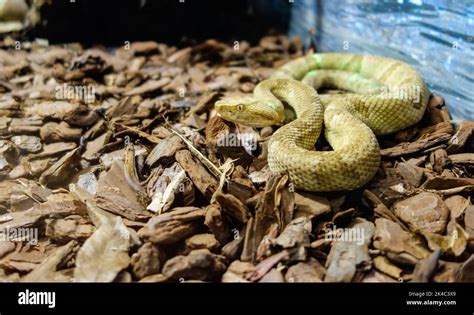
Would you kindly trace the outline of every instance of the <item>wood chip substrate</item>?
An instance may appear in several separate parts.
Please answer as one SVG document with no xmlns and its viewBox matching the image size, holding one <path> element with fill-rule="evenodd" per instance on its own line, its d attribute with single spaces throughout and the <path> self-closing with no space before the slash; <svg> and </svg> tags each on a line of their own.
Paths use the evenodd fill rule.
<svg viewBox="0 0 474 315">
<path fill-rule="evenodd" d="M 287 174 L 271 174 L 267 165 L 267 143 L 278 126 L 258 129 L 226 122 L 216 115 L 213 105 L 219 98 L 233 94 L 250 94 L 257 83 L 269 77 L 276 68 L 307 53 L 298 39 L 273 34 L 256 43 L 187 40 L 176 46 L 152 42 L 135 42 L 117 48 L 83 47 L 79 44 L 49 45 L 45 40 L 17 43 L 8 37 L 0 43 L 0 281 L 5 282 L 428 282 L 474 282 L 474 206 L 472 202 L 474 187 L 474 121 L 453 121 L 441 95 L 432 95 L 425 116 L 420 123 L 400 132 L 379 138 L 382 160 L 378 173 L 366 186 L 352 192 L 312 193 L 296 190 Z M 314 144 L 317 150 L 331 150 L 323 139 Z M 342 93 L 328 89 L 325 93 Z"/>
</svg>

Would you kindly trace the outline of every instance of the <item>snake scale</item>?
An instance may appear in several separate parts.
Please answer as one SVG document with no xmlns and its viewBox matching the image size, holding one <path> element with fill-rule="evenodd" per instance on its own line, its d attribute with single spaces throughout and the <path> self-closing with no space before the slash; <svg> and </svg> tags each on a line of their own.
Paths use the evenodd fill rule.
<svg viewBox="0 0 474 315">
<path fill-rule="evenodd" d="M 271 171 L 277 173 L 287 172 L 297 189 L 320 192 L 348 190 L 356 189 L 366 184 L 377 172 L 380 162 L 380 149 L 376 136 L 389 134 L 411 126 L 422 119 L 429 97 L 429 92 L 419 73 L 411 66 L 398 60 L 378 56 L 330 53 L 317 53 L 298 58 L 277 69 L 270 78 L 261 82 L 255 87 L 253 96 L 235 97 L 227 97 L 216 102 L 215 107 L 219 115 L 224 119 L 254 127 L 262 127 L 283 124 L 270 138 L 268 148 L 268 164 Z M 315 143 L 324 129 L 325 137 L 333 151 L 315 151 Z M 317 91 L 323 88 L 345 90 L 346 94 L 318 94 Z M 289 122 L 284 117 L 288 107 L 293 109 L 296 119 Z"/>
</svg>

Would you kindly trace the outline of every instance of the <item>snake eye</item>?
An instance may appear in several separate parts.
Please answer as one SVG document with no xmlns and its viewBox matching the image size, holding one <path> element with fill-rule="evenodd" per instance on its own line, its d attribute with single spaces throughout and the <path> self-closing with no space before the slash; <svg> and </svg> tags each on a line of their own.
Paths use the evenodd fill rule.
<svg viewBox="0 0 474 315">
<path fill-rule="evenodd" d="M 243 105 L 240 104 L 238 105 L 237 106 L 238 111 L 243 111 Z"/>
</svg>

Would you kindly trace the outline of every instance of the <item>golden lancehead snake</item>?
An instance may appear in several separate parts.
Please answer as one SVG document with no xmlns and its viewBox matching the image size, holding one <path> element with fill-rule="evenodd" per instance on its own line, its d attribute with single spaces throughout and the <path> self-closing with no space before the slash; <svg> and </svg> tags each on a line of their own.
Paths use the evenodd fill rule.
<svg viewBox="0 0 474 315">
<path fill-rule="evenodd" d="M 296 187 L 303 190 L 324 192 L 356 189 L 364 185 L 375 175 L 380 163 L 380 150 L 376 136 L 392 133 L 408 127 L 418 122 L 423 116 L 429 97 L 429 92 L 419 73 L 411 66 L 401 61 L 378 56 L 330 53 L 318 53 L 295 59 L 276 70 L 272 77 L 259 83 L 255 88 L 252 97 L 229 97 L 216 102 L 215 107 L 219 115 L 227 120 L 255 127 L 261 127 L 284 123 L 284 103 L 288 104 L 295 112 L 297 119 L 285 124 L 274 133 L 269 141 L 268 154 L 268 164 L 271 171 L 276 173 L 287 172 Z M 314 145 L 320 134 L 324 123 L 325 136 L 334 151 L 315 151 Z M 334 88 L 347 91 L 347 94 L 319 94 L 315 91 L 321 88 Z"/>
</svg>

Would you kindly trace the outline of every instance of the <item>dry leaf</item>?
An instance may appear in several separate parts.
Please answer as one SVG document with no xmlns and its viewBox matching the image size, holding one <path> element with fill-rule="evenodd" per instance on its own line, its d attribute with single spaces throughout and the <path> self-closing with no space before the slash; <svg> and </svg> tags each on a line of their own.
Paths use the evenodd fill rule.
<svg viewBox="0 0 474 315">
<path fill-rule="evenodd" d="M 420 231 L 427 241 L 429 248 L 432 250 L 440 249 L 443 254 L 459 256 L 463 253 L 466 248 L 469 237 L 465 230 L 458 224 L 456 224 L 456 229 L 453 230 L 450 235 L 445 236 L 432 233 L 425 231 Z"/>
<path fill-rule="evenodd" d="M 130 258 L 128 253 L 130 248 L 130 234 L 127 228 L 123 223 L 121 217 L 116 217 L 107 224 L 103 224 L 96 230 L 92 236 L 88 238 L 79 251 L 76 260 L 76 267 L 74 273 L 74 282 L 110 282 L 114 280 L 119 272 L 126 268 L 130 263 Z"/>
</svg>

